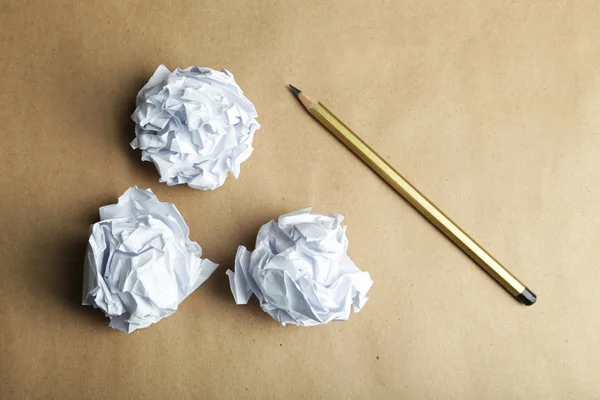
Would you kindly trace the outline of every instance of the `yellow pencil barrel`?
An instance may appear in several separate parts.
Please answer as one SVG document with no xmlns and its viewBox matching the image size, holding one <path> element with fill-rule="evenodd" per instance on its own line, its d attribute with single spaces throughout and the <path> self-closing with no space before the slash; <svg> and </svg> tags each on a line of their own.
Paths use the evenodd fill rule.
<svg viewBox="0 0 600 400">
<path fill-rule="evenodd" d="M 526 305 L 534 304 L 536 297 L 532 292 L 480 245 L 429 200 L 407 180 L 363 141 L 346 125 L 321 103 L 317 102 L 306 108 L 312 115 L 403 197 L 407 201 L 415 208 L 508 291 Z"/>
</svg>

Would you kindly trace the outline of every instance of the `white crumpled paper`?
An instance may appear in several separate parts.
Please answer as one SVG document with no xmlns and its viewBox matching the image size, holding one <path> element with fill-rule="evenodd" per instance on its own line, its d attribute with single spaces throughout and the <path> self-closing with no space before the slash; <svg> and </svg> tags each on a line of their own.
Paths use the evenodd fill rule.
<svg viewBox="0 0 600 400">
<path fill-rule="evenodd" d="M 154 163 L 160 175 L 160 181 L 169 185 L 186 184 L 197 189 L 212 190 L 224 184 L 229 170 L 237 179 L 240 172 L 240 164 L 250 156 L 253 150 L 252 144 L 254 132 L 261 127 L 256 120 L 257 114 L 255 107 L 244 95 L 231 73 L 224 69 L 220 72 L 209 68 L 191 67 L 184 70 L 177 68 L 172 72 L 162 64 L 137 95 L 136 106 L 132 118 L 136 124 L 135 131 L 136 137 L 131 143 L 132 148 L 142 149 L 142 160 Z"/>
<path fill-rule="evenodd" d="M 83 305 L 91 305 L 102 310 L 110 320 L 110 327 L 129 333 L 157 322 L 175 312 L 181 302 L 204 282 L 216 270 L 217 264 L 201 258 L 202 250 L 198 244 L 189 240 L 189 229 L 179 212 L 173 204 L 160 202 L 150 189 L 144 191 L 133 186 L 120 197 L 117 204 L 101 207 L 99 211 L 101 221 L 92 225 L 84 266 Z"/>
<path fill-rule="evenodd" d="M 366 295 L 373 283 L 368 272 L 361 272 L 346 254 L 348 243 L 345 232 L 346 227 L 341 225 L 342 216 L 334 214 L 327 215 L 311 214 L 311 207 L 280 216 L 277 223 L 273 220 L 262 226 L 258 233 L 255 250 L 251 252 L 242 246 L 238 247 L 235 262 L 235 272 L 227 270 L 231 290 L 237 304 L 246 304 L 253 293 L 258 297 L 262 309 L 283 325 L 290 324 L 310 326 L 348 319 L 351 312 L 351 305 L 357 313 L 368 300 Z"/>
</svg>

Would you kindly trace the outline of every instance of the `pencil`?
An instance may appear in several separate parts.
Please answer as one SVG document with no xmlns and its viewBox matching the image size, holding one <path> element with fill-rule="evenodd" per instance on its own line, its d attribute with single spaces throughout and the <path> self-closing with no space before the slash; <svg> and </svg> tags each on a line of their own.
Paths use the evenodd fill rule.
<svg viewBox="0 0 600 400">
<path fill-rule="evenodd" d="M 437 228 L 519 301 L 528 306 L 534 304 L 537 298 L 535 294 L 530 290 L 489 253 L 429 200 L 416 188 L 363 141 L 348 127 L 320 102 L 312 100 L 298 89 L 289 84 L 290 89 L 312 116 L 324 126 L 356 155 Z"/>
</svg>

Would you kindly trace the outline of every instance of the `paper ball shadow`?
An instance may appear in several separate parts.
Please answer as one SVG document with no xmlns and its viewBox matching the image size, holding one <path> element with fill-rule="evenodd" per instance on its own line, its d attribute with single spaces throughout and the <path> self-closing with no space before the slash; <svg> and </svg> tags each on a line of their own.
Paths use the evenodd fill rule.
<svg viewBox="0 0 600 400">
<path fill-rule="evenodd" d="M 54 236 L 48 236 L 45 231 L 43 235 L 33 234 L 31 249 L 36 248 L 54 256 L 45 260 L 43 268 L 36 268 L 36 278 L 29 281 L 35 285 L 43 299 L 48 299 L 55 305 L 61 306 L 65 313 L 69 315 L 68 320 L 85 320 L 87 324 L 97 327 L 106 327 L 108 322 L 101 310 L 82 305 L 82 296 L 84 269 L 84 258 L 87 250 L 89 227 L 99 219 L 97 208 L 94 208 L 76 218 L 78 235 L 64 238 L 60 235 Z M 115 200 L 108 196 L 104 199 L 98 199 L 100 204 L 109 204 Z M 47 240 L 40 240 L 40 237 L 47 238 Z"/>
<path fill-rule="evenodd" d="M 219 264 L 219 267 L 207 281 L 199 290 L 205 290 L 207 294 L 228 306 L 232 310 L 241 315 L 237 318 L 243 318 L 246 313 L 248 319 L 253 318 L 270 323 L 276 322 L 260 308 L 259 300 L 253 294 L 246 305 L 237 305 L 230 289 L 229 278 L 226 274 L 227 269 L 234 270 L 235 266 L 235 258 L 237 247 L 236 243 L 227 254 L 227 256 L 214 258 L 208 257 L 213 261 Z M 239 237 L 235 242 L 245 246 L 249 249 L 254 250 L 257 232 L 264 223 L 268 222 L 268 220 L 259 219 L 251 223 L 238 225 Z"/>
<path fill-rule="evenodd" d="M 32 231 L 28 238 L 28 248 L 33 252 L 37 252 L 40 256 L 32 255 L 33 260 L 28 269 L 25 265 L 21 270 L 22 276 L 27 288 L 37 295 L 38 300 L 48 307 L 48 312 L 57 313 L 57 317 L 67 319 L 69 324 L 74 321 L 84 319 L 91 324 L 99 326 L 106 323 L 103 313 L 88 309 L 82 305 L 83 262 L 87 246 L 88 237 L 86 232 L 90 224 L 96 221 L 98 217 L 96 211 L 95 215 L 88 213 L 73 218 L 81 229 L 76 230 L 82 234 L 66 235 L 59 233 L 49 235 L 47 230 L 37 231 Z M 60 220 L 69 220 L 66 217 Z"/>
<path fill-rule="evenodd" d="M 249 319 L 250 317 L 262 319 L 265 321 L 273 322 L 269 315 L 264 312 L 261 308 L 258 300 L 253 294 L 251 297 L 247 305 L 237 305 L 230 290 L 229 279 L 225 272 L 228 269 L 232 269 L 234 260 L 233 258 L 227 263 L 221 264 L 209 279 L 199 290 L 205 290 L 210 297 L 222 302 L 234 311 L 240 314 L 240 318 L 244 318 L 244 314 L 247 314 Z"/>
<path fill-rule="evenodd" d="M 63 270 L 58 272 L 61 277 L 57 280 L 59 283 L 56 288 L 58 294 L 66 300 L 71 311 L 77 313 L 79 318 L 83 318 L 90 324 L 106 326 L 108 322 L 101 310 L 82 305 L 82 291 L 84 268 L 84 259 L 87 247 L 87 236 L 69 242 L 65 242 L 60 253 L 64 255 L 60 263 L 62 266 Z"/>
<path fill-rule="evenodd" d="M 136 106 L 136 98 L 139 91 L 146 83 L 150 77 L 152 73 L 137 75 L 122 83 L 122 94 L 115 103 L 118 105 L 119 137 L 121 141 L 118 146 L 124 154 L 124 158 L 130 162 L 132 167 L 138 169 L 145 179 L 149 179 L 153 182 L 158 182 L 159 176 L 155 166 L 152 162 L 146 162 L 141 160 L 141 151 L 132 149 L 130 145 L 131 141 L 135 138 L 135 124 L 131 118 Z"/>
</svg>

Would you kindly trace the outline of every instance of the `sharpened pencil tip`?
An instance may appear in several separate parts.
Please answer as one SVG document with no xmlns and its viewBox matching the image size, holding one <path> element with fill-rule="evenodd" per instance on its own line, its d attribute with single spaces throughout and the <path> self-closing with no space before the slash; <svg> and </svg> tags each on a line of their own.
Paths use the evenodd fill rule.
<svg viewBox="0 0 600 400">
<path fill-rule="evenodd" d="M 301 92 L 302 91 L 298 89 L 290 84 L 288 85 L 290 90 L 294 93 L 294 95 L 298 96 Z"/>
</svg>

